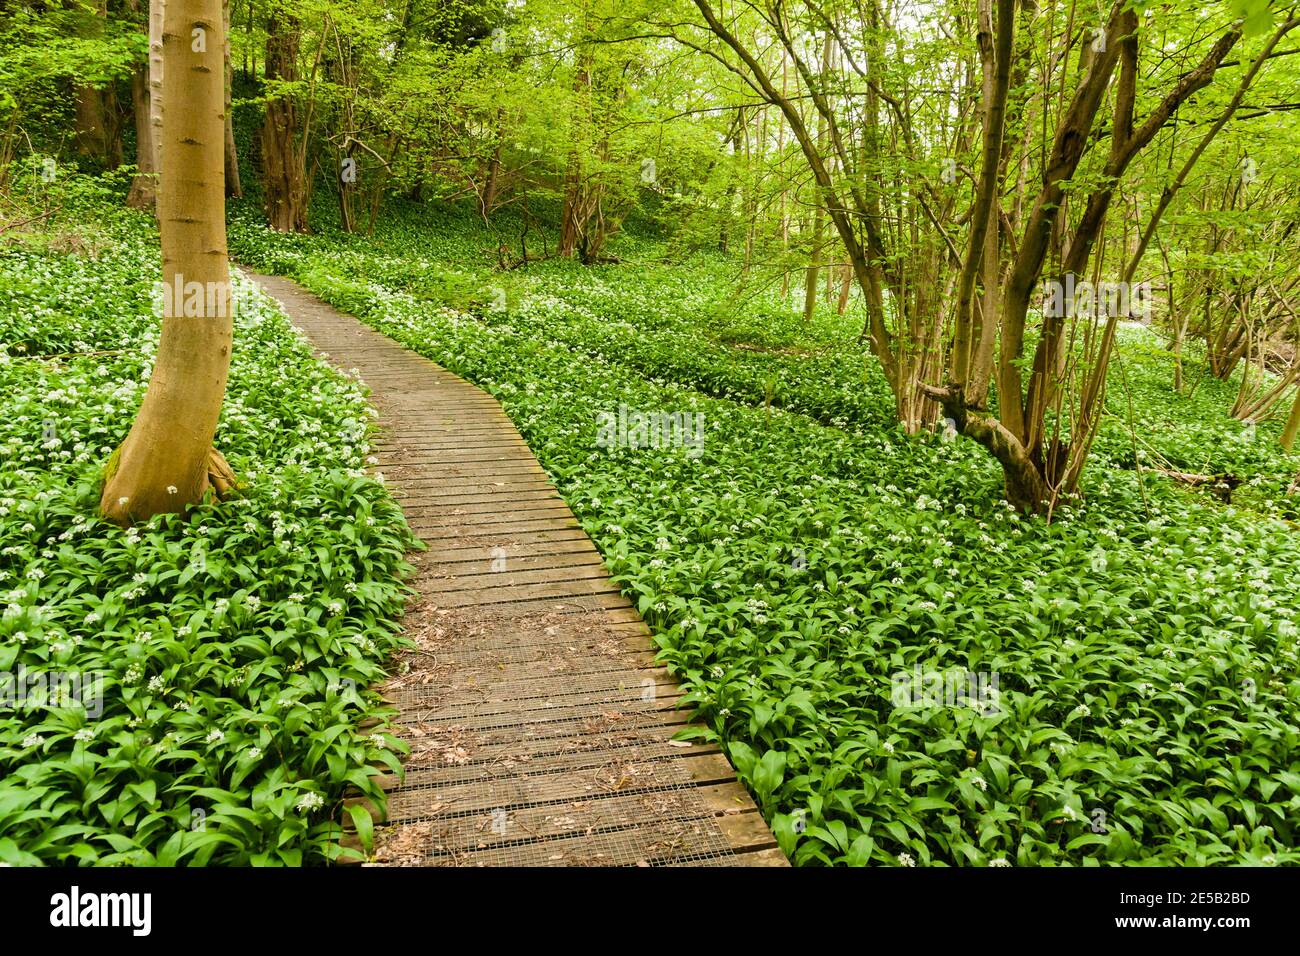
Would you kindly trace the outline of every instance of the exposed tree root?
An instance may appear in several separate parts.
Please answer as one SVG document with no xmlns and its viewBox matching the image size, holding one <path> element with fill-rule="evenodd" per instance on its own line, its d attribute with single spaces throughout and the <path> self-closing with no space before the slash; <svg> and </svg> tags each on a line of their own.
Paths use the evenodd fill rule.
<svg viewBox="0 0 1300 956">
<path fill-rule="evenodd" d="M 162 513 L 183 513 L 203 500 L 209 491 L 219 500 L 228 499 L 238 492 L 241 486 L 232 468 L 222 454 L 215 449 L 210 449 L 206 472 L 194 487 L 180 488 L 169 486 L 164 488 L 152 487 L 123 488 L 113 482 L 121 463 L 122 445 L 111 454 L 104 470 L 104 485 L 100 506 L 100 516 L 122 527 L 128 527 Z"/>
<path fill-rule="evenodd" d="M 220 451 L 214 448 L 210 452 L 207 476 L 208 482 L 216 497 L 223 500 L 228 498 L 239 489 L 239 483 L 231 467 Z"/>
<path fill-rule="evenodd" d="M 1224 503 L 1231 503 L 1232 492 L 1243 483 L 1243 479 L 1231 473 L 1215 474 L 1206 474 L 1188 473 L 1168 469 L 1140 466 L 1140 469 L 1167 477 L 1193 487 L 1205 487 Z"/>
</svg>

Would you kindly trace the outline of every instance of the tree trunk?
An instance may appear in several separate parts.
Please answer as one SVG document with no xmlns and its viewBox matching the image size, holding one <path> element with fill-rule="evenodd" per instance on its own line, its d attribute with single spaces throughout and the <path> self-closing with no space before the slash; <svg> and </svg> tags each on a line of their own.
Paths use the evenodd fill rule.
<svg viewBox="0 0 1300 956">
<path fill-rule="evenodd" d="M 806 275 L 803 316 L 805 322 L 812 322 L 815 312 L 824 233 L 824 196 L 818 191 L 814 194 L 812 216 L 812 249 Z M 824 39 L 821 62 L 821 76 L 823 82 L 831 67 L 833 47 L 833 38 L 829 29 Z M 825 153 L 827 145 L 827 122 L 819 113 L 817 117 L 817 139 L 819 152 Z"/>
<path fill-rule="evenodd" d="M 165 13 L 163 53 L 168 81 L 164 93 L 168 132 L 162 144 L 161 181 L 157 204 L 162 252 L 162 279 L 167 288 L 184 294 L 165 294 L 161 341 L 148 391 L 127 438 L 108 462 L 100 508 L 105 518 L 124 525 L 197 504 L 210 489 L 221 495 L 233 486 L 233 474 L 212 444 L 223 401 L 230 362 L 233 326 L 224 216 L 222 25 L 221 0 L 170 0 Z"/>
<path fill-rule="evenodd" d="M 341 228 L 346 232 L 351 233 L 356 232 L 356 218 L 354 203 L 356 193 L 354 176 L 355 172 L 355 166 L 349 171 L 341 162 L 338 178 L 340 221 Z M 344 155 L 344 160 L 355 163 L 354 150 L 350 140 Z"/>
<path fill-rule="evenodd" d="M 233 128 L 233 118 L 231 109 L 233 72 L 229 40 L 230 26 L 229 0 L 223 0 L 223 19 L 225 40 L 223 53 L 224 63 L 224 153 L 225 191 L 227 197 L 239 199 L 243 195 L 240 177 L 238 157 Z"/>
<path fill-rule="evenodd" d="M 840 281 L 841 282 L 837 305 L 837 311 L 840 316 L 844 315 L 847 309 L 851 293 L 853 278 L 852 268 L 846 265 L 843 269 Z"/>
<path fill-rule="evenodd" d="M 74 112 L 74 144 L 77 153 L 101 169 L 114 170 L 123 163 L 123 152 L 114 81 L 110 80 L 100 84 L 77 84 L 73 90 Z M 79 11 L 87 16 L 74 31 L 79 39 L 103 39 L 107 20 L 107 0 L 99 0 L 95 4 Z"/>
<path fill-rule="evenodd" d="M 152 165 L 156 175 L 161 173 L 161 158 L 163 127 L 163 30 L 165 11 L 165 0 L 149 0 L 149 67 L 148 71 L 150 122 L 151 131 L 150 144 L 153 155 Z M 155 197 L 159 187 L 155 181 Z"/>
<path fill-rule="evenodd" d="M 486 185 L 483 191 L 481 205 L 482 218 L 487 222 L 496 206 L 501 185 L 502 158 L 505 135 L 504 109 L 498 107 L 495 135 L 495 143 L 489 164 Z"/>
<path fill-rule="evenodd" d="M 19 110 L 15 108 L 11 112 L 8 124 L 0 138 L 0 194 L 8 189 L 17 138 Z"/>
<path fill-rule="evenodd" d="M 582 187 L 580 161 L 575 150 L 569 156 L 565 179 L 565 188 L 561 219 L 561 233 L 559 247 L 559 254 L 567 258 L 572 257 L 578 248 L 580 242 L 586 215 L 581 211 L 582 201 Z"/>
<path fill-rule="evenodd" d="M 813 211 L 812 236 L 812 248 L 809 264 L 806 270 L 803 316 L 805 322 L 811 322 L 814 316 L 818 295 L 818 286 L 821 254 L 824 235 L 824 223 L 821 204 L 817 203 Z"/>
<path fill-rule="evenodd" d="M 1178 394 L 1183 394 L 1185 388 L 1184 379 L 1183 348 L 1185 335 L 1186 323 L 1181 319 L 1175 319 L 1174 337 L 1171 348 L 1174 360 L 1174 391 Z"/>
<path fill-rule="evenodd" d="M 110 87 L 101 88 L 88 85 L 81 85 L 76 88 L 74 99 L 75 113 L 75 143 L 77 152 L 103 170 L 112 170 L 121 165 L 123 160 L 122 146 L 114 116 L 116 99 Z"/>
<path fill-rule="evenodd" d="M 268 101 L 262 133 L 262 156 L 265 180 L 265 208 L 271 228 L 283 232 L 307 232 L 307 194 L 305 160 L 305 145 L 298 142 L 300 134 L 296 107 L 291 97 L 279 96 Z M 299 37 L 297 22 L 274 16 L 269 20 L 265 72 L 266 80 L 296 80 Z"/>
<path fill-rule="evenodd" d="M 1300 432 L 1300 388 L 1297 388 L 1295 400 L 1281 438 L 1282 447 L 1287 451 L 1291 451 Z"/>
<path fill-rule="evenodd" d="M 157 172 L 154 162 L 153 131 L 151 120 L 148 66 L 137 69 L 132 78 L 132 96 L 134 123 L 136 135 L 136 161 L 137 171 L 132 180 L 126 203 L 130 208 L 153 209 L 156 200 Z"/>
</svg>

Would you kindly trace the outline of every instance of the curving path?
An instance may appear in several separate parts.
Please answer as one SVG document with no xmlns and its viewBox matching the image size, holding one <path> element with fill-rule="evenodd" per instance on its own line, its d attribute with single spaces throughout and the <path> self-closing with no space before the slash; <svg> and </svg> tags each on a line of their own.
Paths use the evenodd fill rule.
<svg viewBox="0 0 1300 956">
<path fill-rule="evenodd" d="M 419 648 L 405 657 L 410 670 L 388 681 L 383 692 L 400 709 L 399 725 L 411 751 L 403 781 L 390 780 L 389 820 L 377 833 L 376 863 L 403 865 L 787 865 L 768 828 L 720 749 L 671 740 L 689 719 L 676 705 L 681 692 L 663 668 L 654 667 L 651 632 L 608 576 L 602 559 L 497 401 L 476 387 L 318 299 L 290 280 L 243 271 L 280 302 L 296 327 L 335 365 L 359 371 L 380 414 L 379 467 L 428 550 L 410 556 L 417 569 L 404 626 Z"/>
</svg>

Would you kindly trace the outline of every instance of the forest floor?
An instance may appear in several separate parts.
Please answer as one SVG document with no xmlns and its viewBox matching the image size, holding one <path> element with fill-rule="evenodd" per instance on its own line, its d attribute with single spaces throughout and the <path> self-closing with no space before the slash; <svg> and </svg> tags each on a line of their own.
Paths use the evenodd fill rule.
<svg viewBox="0 0 1300 956">
<path fill-rule="evenodd" d="M 555 259 L 501 271 L 494 236 L 472 212 L 437 204 L 387 211 L 375 236 L 270 234 L 254 208 L 231 210 L 231 249 L 261 272 L 290 276 L 323 300 L 441 368 L 424 394 L 401 383 L 409 369 L 432 367 L 403 351 L 399 373 L 369 378 L 401 410 L 437 395 L 453 375 L 491 395 L 465 407 L 478 415 L 497 402 L 515 431 L 499 448 L 430 431 L 415 445 L 376 433 L 362 385 L 313 355 L 274 302 L 241 277 L 231 378 L 216 441 L 245 483 L 240 496 L 123 531 L 94 519 L 104 461 L 124 436 L 146 386 L 157 340 L 155 224 L 110 196 L 85 195 L 63 220 L 8 239 L 0 264 L 0 554 L 0 670 L 102 675 L 101 713 L 62 707 L 0 716 L 0 863 L 306 864 L 337 860 L 341 819 L 369 832 L 371 817 L 347 795 L 359 788 L 380 804 L 405 752 L 439 772 L 520 774 L 456 735 L 481 726 L 487 676 L 520 663 L 533 704 L 583 697 L 592 674 L 664 666 L 682 688 L 673 761 L 721 768 L 724 753 L 790 861 L 800 865 L 1274 864 L 1300 862 L 1300 627 L 1300 500 L 1289 489 L 1300 459 L 1279 449 L 1277 420 L 1246 426 L 1226 415 L 1237 383 L 1214 379 L 1190 346 L 1183 394 L 1172 390 L 1172 359 L 1152 329 L 1125 329 L 1083 495 L 1045 521 L 1024 519 L 1001 501 L 998 467 L 973 443 L 899 432 L 878 366 L 857 340 L 858 320 L 821 306 L 812 322 L 725 256 L 677 251 L 650 236 L 619 236 L 620 264 L 592 267 Z M 545 622 L 568 641 L 498 645 L 488 629 L 466 635 L 475 565 L 543 611 L 559 600 L 632 605 L 648 628 L 607 649 L 570 613 Z M 447 805 L 381 851 L 388 862 L 432 861 L 449 820 L 485 828 L 471 855 L 496 852 L 515 826 L 568 825 L 553 804 L 509 812 L 517 792 L 501 788 L 490 805 Z M 425 464 L 412 451 L 458 451 L 468 467 L 525 450 L 536 460 L 509 480 L 534 494 L 509 513 L 458 486 L 466 466 L 398 487 Z M 429 574 L 448 526 L 568 521 L 542 556 L 468 545 L 450 578 Z M 398 714 L 364 689 L 386 678 L 413 703 L 446 677 L 457 705 L 423 743 L 382 723 Z M 435 547 L 421 556 L 411 635 L 434 649 L 414 647 L 398 632 L 413 537 L 402 510 Z M 1228 503 L 1160 476 L 1160 468 L 1242 476 Z M 602 710 L 591 727 L 553 727 L 579 741 L 621 733 Z M 620 808 L 637 776 L 619 772 L 601 809 Z M 576 744 L 560 777 L 604 768 Z M 388 455 L 389 486 L 371 472 Z"/>
<path fill-rule="evenodd" d="M 16 865 L 320 865 L 339 859 L 346 795 L 359 792 L 382 802 L 378 773 L 398 770 L 402 744 L 387 730 L 386 709 L 368 687 L 382 678 L 401 639 L 397 632 L 412 537 L 399 506 L 365 468 L 372 445 L 371 410 L 359 383 L 317 359 L 271 300 L 238 276 L 232 376 L 215 442 L 241 477 L 239 496 L 122 529 L 96 518 L 104 463 L 124 438 L 147 385 L 159 337 L 154 288 L 160 252 L 152 218 L 122 211 L 118 197 L 82 203 L 59 220 L 6 239 L 0 263 L 0 565 L 0 863 Z"/>
<path fill-rule="evenodd" d="M 687 737 L 721 746 L 795 864 L 1000 865 L 1131 863 L 1198 864 L 1299 862 L 1300 751 L 1296 608 L 1300 605 L 1300 544 L 1294 531 L 1298 500 L 1288 490 L 1300 458 L 1280 451 L 1276 420 L 1249 427 L 1227 416 L 1236 383 L 1214 380 L 1194 347 L 1184 357 L 1189 389 L 1173 391 L 1171 358 L 1152 329 L 1126 327 L 1082 499 L 1059 507 L 1051 521 L 1026 520 L 1004 505 L 997 466 L 974 443 L 900 434 L 878 365 L 857 340 L 859 319 L 820 305 L 811 323 L 764 276 L 713 250 L 681 251 L 647 235 L 620 235 L 617 264 L 592 267 L 556 258 L 502 271 L 495 256 L 508 222 L 488 229 L 472 211 L 437 205 L 389 209 L 374 236 L 268 234 L 254 210 L 231 215 L 231 248 L 261 270 L 292 276 L 320 297 L 497 397 L 641 615 L 703 724 Z M 1157 468 L 1245 477 L 1228 504 L 1159 476 Z M 697 432 L 648 435 L 642 424 L 669 421 L 699 423 Z"/>
<path fill-rule="evenodd" d="M 785 858 L 718 746 L 673 740 L 685 723 L 676 683 L 653 661 L 654 647 L 637 611 L 610 581 L 602 559 L 494 398 L 314 297 L 288 279 L 252 274 L 326 359 L 361 377 L 379 414 L 378 467 L 427 549 L 413 554 L 415 599 L 407 605 L 402 627 L 415 646 L 399 655 L 406 665 L 381 688 L 397 708 L 397 733 L 410 749 L 403 779 L 389 779 L 388 825 L 376 831 L 376 862 L 402 865 L 785 865 Z"/>
</svg>

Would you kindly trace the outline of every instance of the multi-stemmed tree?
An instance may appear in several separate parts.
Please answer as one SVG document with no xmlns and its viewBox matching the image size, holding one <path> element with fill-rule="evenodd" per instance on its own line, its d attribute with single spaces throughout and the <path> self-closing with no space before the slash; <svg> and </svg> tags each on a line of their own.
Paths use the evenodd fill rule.
<svg viewBox="0 0 1300 956">
<path fill-rule="evenodd" d="M 1246 25 L 1223 16 L 1217 31 L 1181 31 L 1176 45 L 1128 0 L 1116 0 L 1102 24 L 1078 22 L 1073 6 L 1040 6 L 1033 0 L 981 0 L 931 9 L 934 48 L 887 49 L 887 8 L 878 2 L 799 0 L 724 3 L 691 0 L 697 16 L 662 21 L 664 33 L 714 59 L 739 80 L 742 92 L 778 109 L 789 126 L 858 282 L 868 313 L 868 339 L 894 391 L 900 420 L 910 432 L 926 425 L 941 411 L 958 431 L 986 448 L 1004 469 L 1007 499 L 1024 511 L 1041 512 L 1076 492 L 1103 410 L 1117 330 L 1142 294 L 1131 287 L 1147 246 L 1192 166 L 1239 108 L 1246 91 L 1280 41 L 1300 20 L 1283 17 L 1204 133 L 1185 143 L 1173 175 L 1135 238 L 1112 244 L 1105 233 L 1113 205 L 1126 198 L 1138 160 L 1194 95 L 1210 86 L 1248 28 L 1255 33 L 1270 25 L 1267 0 L 1245 3 Z M 1123 305 L 1082 312 L 1067 293 L 1057 309 L 1040 300 L 1044 278 L 1057 290 L 1107 275 L 1108 254 L 1119 261 L 1113 269 Z M 954 96 L 917 97 L 912 85 L 946 79 Z M 775 78 L 789 64 L 800 80 L 791 91 Z M 917 161 L 945 156 L 939 179 Z M 816 56 L 822 39 L 838 47 L 838 54 Z"/>
</svg>

